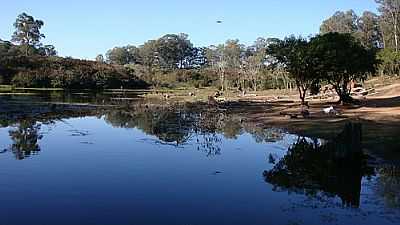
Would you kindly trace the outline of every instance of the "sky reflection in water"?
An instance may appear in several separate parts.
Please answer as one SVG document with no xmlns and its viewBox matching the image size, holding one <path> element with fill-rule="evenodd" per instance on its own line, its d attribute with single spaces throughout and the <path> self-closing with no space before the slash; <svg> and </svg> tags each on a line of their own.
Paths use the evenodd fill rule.
<svg viewBox="0 0 400 225">
<path fill-rule="evenodd" d="M 148 111 L 132 113 L 127 111 L 112 111 L 94 116 L 68 117 L 58 120 L 37 122 L 33 119 L 19 120 L 12 126 L 0 128 L 0 149 L 4 149 L 0 155 L 0 189 L 2 205 L 0 209 L 0 224 L 228 224 L 395 224 L 400 221 L 399 200 L 399 171 L 398 167 L 366 164 L 369 159 L 364 155 L 342 153 L 346 147 L 341 136 L 332 141 L 315 140 L 285 133 L 279 129 L 260 129 L 243 124 L 235 118 L 218 114 L 194 113 L 178 109 L 166 111 Z"/>
</svg>

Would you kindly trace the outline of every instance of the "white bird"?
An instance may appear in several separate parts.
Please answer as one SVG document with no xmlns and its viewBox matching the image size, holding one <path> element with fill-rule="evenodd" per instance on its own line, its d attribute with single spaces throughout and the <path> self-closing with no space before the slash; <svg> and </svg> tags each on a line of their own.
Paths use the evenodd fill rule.
<svg viewBox="0 0 400 225">
<path fill-rule="evenodd" d="M 322 109 L 324 110 L 322 111 L 326 114 L 336 114 L 337 111 L 335 110 L 333 106 L 331 106 L 327 108 Z"/>
</svg>

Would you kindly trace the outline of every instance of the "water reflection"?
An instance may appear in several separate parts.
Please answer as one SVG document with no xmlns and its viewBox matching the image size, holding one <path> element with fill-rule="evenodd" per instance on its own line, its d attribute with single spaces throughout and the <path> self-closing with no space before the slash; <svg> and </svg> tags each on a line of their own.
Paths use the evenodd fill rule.
<svg viewBox="0 0 400 225">
<path fill-rule="evenodd" d="M 367 164 L 366 155 L 362 152 L 361 143 L 361 125 L 349 123 L 345 127 L 343 131 L 333 140 L 320 143 L 316 140 L 312 140 L 305 137 L 298 137 L 297 141 L 289 148 L 287 153 L 272 169 L 263 173 L 266 182 L 273 184 L 276 191 L 286 191 L 299 193 L 303 193 L 309 196 L 317 196 L 321 190 L 326 195 L 339 196 L 344 206 L 359 207 L 360 201 L 361 181 L 364 176 L 370 176 L 374 174 L 374 169 Z"/>
<path fill-rule="evenodd" d="M 377 178 L 377 184 L 375 188 L 375 192 L 379 197 L 383 198 L 386 205 L 391 208 L 400 208 L 400 168 L 396 166 L 392 165 L 385 165 L 383 166 L 379 166 L 381 167 L 377 170 L 379 175 Z"/>
<path fill-rule="evenodd" d="M 10 148 L 10 149 L 15 156 L 17 160 L 21 160 L 33 155 L 37 154 L 40 150 L 40 146 L 39 146 L 38 142 L 42 137 L 39 132 L 41 125 L 31 120 L 22 120 L 13 128 L 9 131 L 9 135 L 13 143 Z"/>
<path fill-rule="evenodd" d="M 105 121 L 115 127 L 130 128 L 136 128 L 149 135 L 157 137 L 159 144 L 174 145 L 178 147 L 187 144 L 192 140 L 197 145 L 197 149 L 205 152 L 207 156 L 219 155 L 221 151 L 219 144 L 222 138 L 217 134 L 221 133 L 227 138 L 234 138 L 241 133 L 241 124 L 231 117 L 227 120 L 225 114 L 206 109 L 200 110 L 193 110 L 192 106 L 187 105 L 181 106 L 147 106 L 137 107 L 133 109 L 125 110 L 123 109 L 106 112 L 104 117 Z"/>
<path fill-rule="evenodd" d="M 284 151 L 280 154 L 266 150 L 267 162 L 273 165 L 272 169 L 263 172 L 263 179 L 273 186 L 274 191 L 299 193 L 308 196 L 318 198 L 321 194 L 329 198 L 339 197 L 343 206 L 361 208 L 362 181 L 366 178 L 376 177 L 374 185 L 374 194 L 385 202 L 386 206 L 393 208 L 400 207 L 400 172 L 398 167 L 390 165 L 385 166 L 369 163 L 369 157 L 363 152 L 361 124 L 357 123 L 348 123 L 333 140 L 323 140 L 310 137 L 291 135 L 294 139 L 285 139 L 289 134 L 280 128 L 264 128 L 243 120 L 241 116 L 223 109 L 211 108 L 206 105 L 186 104 L 153 104 L 145 102 L 139 102 L 128 107 L 89 107 L 65 105 L 55 105 L 45 104 L 38 106 L 16 104 L 16 108 L 12 108 L 11 103 L 2 108 L 11 108 L 7 113 L 0 113 L 0 121 L 5 126 L 10 127 L 9 137 L 12 142 L 6 152 L 12 152 L 19 161 L 37 153 L 41 150 L 39 141 L 42 137 L 40 131 L 43 123 L 78 117 L 96 116 L 116 128 L 138 129 L 148 136 L 155 137 L 158 145 L 166 145 L 186 149 L 196 149 L 208 157 L 223 156 L 223 143 L 226 139 L 233 140 L 237 139 L 244 134 L 248 134 L 258 143 L 266 143 L 277 142 Z M 132 131 L 132 141 L 136 138 Z M 287 146 L 281 143 L 288 140 Z M 260 178 L 260 169 L 256 174 Z M 76 129 L 75 133 L 83 133 Z"/>
</svg>

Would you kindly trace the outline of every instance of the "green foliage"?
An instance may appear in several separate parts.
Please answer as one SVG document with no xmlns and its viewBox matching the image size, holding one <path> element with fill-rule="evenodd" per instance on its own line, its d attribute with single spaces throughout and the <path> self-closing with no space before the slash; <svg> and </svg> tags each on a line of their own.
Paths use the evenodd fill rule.
<svg viewBox="0 0 400 225">
<path fill-rule="evenodd" d="M 279 63 L 274 66 L 283 66 L 293 79 L 294 79 L 299 92 L 300 98 L 303 104 L 305 103 L 305 97 L 307 92 L 313 84 L 317 82 L 320 77 L 316 71 L 317 67 L 313 52 L 311 51 L 310 44 L 306 39 L 301 38 L 297 38 L 292 36 L 276 43 L 270 46 L 268 50 L 268 53 L 275 57 Z"/>
<path fill-rule="evenodd" d="M 375 54 L 374 50 L 369 50 L 363 47 L 351 34 L 329 33 L 317 36 L 311 39 L 310 46 L 311 57 L 314 59 L 315 70 L 322 79 L 333 85 L 333 86 L 340 97 L 340 101 L 351 101 L 350 90 L 348 87 L 349 82 L 353 80 L 364 80 L 368 73 L 373 73 L 375 68 L 374 67 L 376 63 Z"/>
<path fill-rule="evenodd" d="M 400 31 L 399 27 L 400 23 L 400 0 L 374 0 L 378 5 L 378 11 L 381 13 L 380 18 L 380 25 L 384 43 L 384 48 L 389 48 L 393 49 L 398 52 L 399 48 L 399 39 Z"/>
<path fill-rule="evenodd" d="M 45 37 L 40 31 L 41 28 L 44 24 L 44 22 L 40 20 L 36 20 L 31 16 L 25 13 L 21 13 L 17 18 L 14 24 L 15 29 L 16 29 L 12 37 L 12 41 L 17 43 L 25 47 L 25 54 L 28 55 L 30 47 L 35 47 L 39 46 L 40 42 L 40 38 L 41 39 Z"/>
<path fill-rule="evenodd" d="M 21 87 L 48 87 L 72 89 L 79 89 L 86 88 L 91 89 L 118 88 L 122 87 L 127 88 L 143 88 L 147 86 L 145 82 L 139 78 L 129 70 L 122 66 L 112 65 L 90 61 L 56 57 L 42 57 L 38 56 L 32 57 L 19 56 L 15 57 L 6 57 L 0 58 L 0 67 L 3 67 L 11 82 L 10 84 Z"/>
<path fill-rule="evenodd" d="M 379 66 L 378 64 L 378 69 L 379 69 L 381 73 L 389 75 L 395 75 L 400 76 L 400 52 L 396 52 L 395 50 L 389 49 L 383 49 L 378 52 L 377 57 L 380 62 Z"/>
<path fill-rule="evenodd" d="M 360 18 L 352 9 L 346 12 L 338 11 L 334 15 L 323 22 L 320 28 L 320 34 L 335 33 L 350 34 L 354 36 L 356 39 L 362 43 L 364 47 L 371 48 L 381 47 L 383 42 L 382 37 L 382 33 L 379 22 L 379 17 L 374 13 L 367 11 L 364 12 Z"/>
<path fill-rule="evenodd" d="M 216 76 L 212 72 L 205 70 L 197 70 L 191 69 L 193 70 L 176 70 L 172 71 L 164 70 L 159 70 L 155 71 L 153 75 L 151 76 L 151 80 L 145 80 L 150 83 L 152 83 L 155 87 L 174 88 L 185 86 L 189 86 L 197 88 L 206 87 L 212 86 L 216 81 Z"/>
<path fill-rule="evenodd" d="M 106 53 L 107 61 L 109 63 L 122 65 L 134 63 L 138 62 L 140 59 L 138 51 L 139 51 L 136 47 L 132 46 L 128 46 L 124 47 L 116 47 L 110 50 Z"/>
<path fill-rule="evenodd" d="M 49 78 L 45 76 L 42 75 L 40 71 L 21 71 L 16 74 L 12 79 L 11 84 L 17 87 L 39 87 L 37 88 L 44 87 L 49 87 Z"/>
<path fill-rule="evenodd" d="M 358 19 L 358 30 L 356 36 L 357 39 L 360 40 L 364 47 L 369 48 L 374 48 L 378 47 L 379 48 L 383 46 L 382 33 L 379 22 L 379 16 L 374 13 L 367 11 L 365 11 L 362 16 Z"/>
<path fill-rule="evenodd" d="M 168 69 L 181 68 L 185 68 L 187 63 L 185 60 L 187 57 L 191 55 L 193 46 L 189 39 L 187 34 L 168 34 L 157 40 L 157 49 L 159 64 L 162 68 Z"/>
<path fill-rule="evenodd" d="M 353 33 L 357 31 L 357 23 L 358 17 L 353 10 L 350 10 L 346 12 L 338 11 L 331 17 L 324 21 L 323 22 L 320 28 L 320 33 L 323 34 L 334 32 L 341 33 Z"/>
<path fill-rule="evenodd" d="M 54 46 L 52 45 L 46 45 L 39 47 L 37 50 L 37 54 L 41 55 L 42 56 L 56 56 L 57 54 L 57 52 Z"/>
<path fill-rule="evenodd" d="M 102 54 L 100 54 L 96 56 L 96 59 L 95 57 L 96 62 L 103 63 L 105 62 L 104 57 Z"/>
</svg>

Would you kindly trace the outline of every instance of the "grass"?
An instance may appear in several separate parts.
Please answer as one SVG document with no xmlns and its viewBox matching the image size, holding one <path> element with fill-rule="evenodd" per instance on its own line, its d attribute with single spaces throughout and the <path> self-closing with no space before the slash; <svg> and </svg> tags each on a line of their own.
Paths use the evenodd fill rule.
<svg viewBox="0 0 400 225">
<path fill-rule="evenodd" d="M 11 91 L 13 88 L 11 85 L 0 85 L 0 91 Z"/>
</svg>

